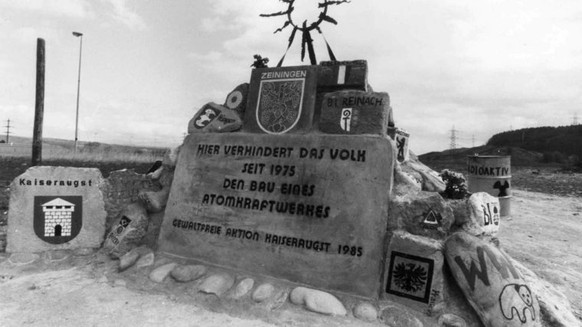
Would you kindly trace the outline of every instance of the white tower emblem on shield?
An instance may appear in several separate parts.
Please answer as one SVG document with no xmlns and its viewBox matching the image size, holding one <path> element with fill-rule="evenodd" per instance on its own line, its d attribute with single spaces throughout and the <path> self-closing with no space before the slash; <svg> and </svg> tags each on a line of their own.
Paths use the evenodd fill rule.
<svg viewBox="0 0 582 327">
<path fill-rule="evenodd" d="M 350 132 L 351 121 L 352 115 L 352 108 L 343 108 L 341 113 L 340 126 L 344 131 L 349 132 Z"/>
</svg>

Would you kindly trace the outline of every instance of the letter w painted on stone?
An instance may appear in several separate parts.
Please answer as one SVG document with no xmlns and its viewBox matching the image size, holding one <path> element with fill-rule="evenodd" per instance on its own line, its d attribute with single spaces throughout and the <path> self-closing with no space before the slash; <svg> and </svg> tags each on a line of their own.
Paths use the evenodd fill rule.
<svg viewBox="0 0 582 327">
<path fill-rule="evenodd" d="M 472 259 L 470 268 L 468 269 L 460 255 L 455 257 L 455 261 L 463 273 L 471 290 L 474 291 L 476 279 L 479 278 L 485 286 L 490 286 L 489 277 L 487 271 L 487 264 L 485 260 L 485 254 L 486 252 L 490 261 L 496 269 L 497 269 L 504 279 L 509 279 L 509 272 L 516 279 L 520 277 L 518 273 L 513 266 L 501 253 L 497 254 L 487 247 L 478 247 L 477 249 L 478 266 Z"/>
</svg>

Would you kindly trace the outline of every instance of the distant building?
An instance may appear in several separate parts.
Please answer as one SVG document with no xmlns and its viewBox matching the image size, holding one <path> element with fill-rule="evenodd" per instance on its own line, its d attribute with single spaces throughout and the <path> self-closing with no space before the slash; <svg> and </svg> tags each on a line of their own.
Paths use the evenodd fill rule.
<svg viewBox="0 0 582 327">
<path fill-rule="evenodd" d="M 75 205 L 60 198 L 55 199 L 41 205 L 44 215 L 45 220 L 44 229 L 44 237 L 50 237 L 71 236 L 72 213 L 75 211 Z"/>
</svg>

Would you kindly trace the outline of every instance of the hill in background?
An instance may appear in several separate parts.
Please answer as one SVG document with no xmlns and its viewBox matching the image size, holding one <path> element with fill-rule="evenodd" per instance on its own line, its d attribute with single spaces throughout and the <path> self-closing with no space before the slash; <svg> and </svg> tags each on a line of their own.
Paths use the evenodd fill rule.
<svg viewBox="0 0 582 327">
<path fill-rule="evenodd" d="M 467 157 L 475 155 L 510 155 L 512 166 L 568 165 L 582 168 L 582 124 L 573 126 L 528 128 L 504 132 L 493 135 L 489 140 L 486 145 L 472 148 L 464 148 L 447 150 L 440 152 L 431 152 L 418 156 L 421 161 L 438 171 L 445 168 L 456 169 L 463 171 L 466 167 Z"/>
<path fill-rule="evenodd" d="M 528 128 L 500 133 L 491 137 L 486 145 L 493 146 L 517 147 L 542 153 L 544 162 L 550 162 L 565 163 L 570 162 L 574 164 L 580 164 L 580 158 L 582 158 L 582 125 L 575 125 L 571 126 L 547 127 Z"/>
</svg>

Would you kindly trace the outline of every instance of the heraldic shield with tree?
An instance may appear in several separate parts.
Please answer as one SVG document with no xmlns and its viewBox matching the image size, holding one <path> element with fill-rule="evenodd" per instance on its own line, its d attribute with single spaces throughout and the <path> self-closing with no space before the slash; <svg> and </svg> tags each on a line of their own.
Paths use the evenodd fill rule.
<svg viewBox="0 0 582 327">
<path fill-rule="evenodd" d="M 262 81 L 257 111 L 257 121 L 259 125 L 265 132 L 275 134 L 285 133 L 296 125 L 301 115 L 305 79 L 287 79 L 283 80 L 278 80 Z"/>
</svg>

